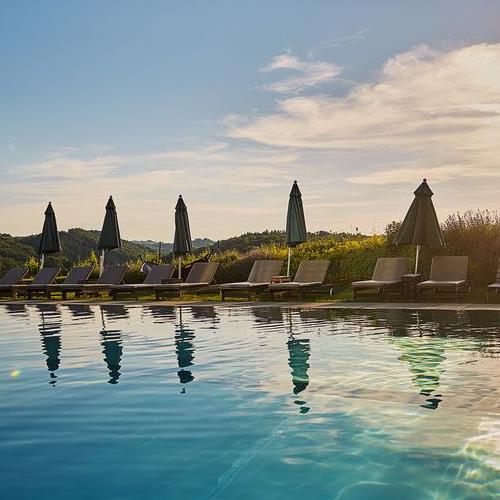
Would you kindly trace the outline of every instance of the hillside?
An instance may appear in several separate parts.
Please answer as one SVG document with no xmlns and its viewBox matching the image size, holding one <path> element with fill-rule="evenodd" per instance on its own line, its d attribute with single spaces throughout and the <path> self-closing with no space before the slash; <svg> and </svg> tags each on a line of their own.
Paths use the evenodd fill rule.
<svg viewBox="0 0 500 500">
<path fill-rule="evenodd" d="M 59 231 L 63 251 L 59 254 L 48 256 L 45 264 L 67 268 L 80 259 L 86 259 L 92 251 L 97 252 L 97 244 L 99 236 L 99 231 L 77 228 L 66 231 Z M 17 237 L 6 234 L 0 234 L 0 270 L 2 274 L 7 268 L 23 265 L 29 257 L 36 257 L 40 238 L 40 234 L 21 237 Z M 126 262 L 136 258 L 148 250 L 144 247 L 122 239 L 123 246 L 119 249 L 113 250 L 109 259 L 117 263 Z"/>
<path fill-rule="evenodd" d="M 146 248 L 150 251 L 157 252 L 159 243 L 158 241 L 150 240 L 133 240 L 132 243 L 133 243 Z M 215 242 L 213 240 L 206 238 L 195 238 L 192 242 L 194 250 L 200 249 L 212 246 Z M 167 256 L 172 252 L 173 247 L 173 243 L 168 243 L 162 242 L 162 255 Z"/>
<path fill-rule="evenodd" d="M 245 252 L 262 246 L 275 245 L 284 245 L 286 240 L 285 235 L 285 231 L 273 230 L 266 230 L 262 232 L 250 232 L 223 240 L 216 242 L 213 246 L 216 250 L 221 251 L 238 250 L 236 251 Z M 338 241 L 343 241 L 347 239 L 353 239 L 364 238 L 365 236 L 357 234 L 345 233 L 333 233 L 325 231 L 320 231 L 316 232 L 308 232 L 308 239 L 311 241 L 325 238 L 329 238 Z"/>
</svg>

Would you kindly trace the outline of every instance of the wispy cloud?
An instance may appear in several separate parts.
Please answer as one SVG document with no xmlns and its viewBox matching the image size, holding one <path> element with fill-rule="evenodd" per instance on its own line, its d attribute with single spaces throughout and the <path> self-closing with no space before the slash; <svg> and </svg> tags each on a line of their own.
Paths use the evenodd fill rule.
<svg viewBox="0 0 500 500">
<path fill-rule="evenodd" d="M 370 29 L 361 29 L 349 35 L 342 37 L 337 37 L 328 39 L 318 43 L 313 46 L 310 51 L 311 54 L 315 54 L 324 50 L 334 48 L 338 48 L 350 44 L 354 43 L 364 38 L 370 31 Z"/>
<path fill-rule="evenodd" d="M 341 68 L 333 63 L 323 61 L 309 60 L 302 60 L 290 52 L 274 57 L 270 63 L 261 69 L 261 72 L 266 73 L 277 71 L 288 71 L 296 74 L 286 77 L 263 87 L 264 89 L 278 93 L 289 94 L 297 93 L 309 87 L 314 87 L 326 82 L 330 81 L 341 73 Z"/>
</svg>

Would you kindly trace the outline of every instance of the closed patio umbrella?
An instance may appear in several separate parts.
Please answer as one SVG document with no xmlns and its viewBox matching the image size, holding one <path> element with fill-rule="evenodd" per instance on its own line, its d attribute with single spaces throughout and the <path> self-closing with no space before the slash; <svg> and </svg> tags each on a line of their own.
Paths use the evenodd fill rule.
<svg viewBox="0 0 500 500">
<path fill-rule="evenodd" d="M 173 247 L 174 256 L 178 256 L 178 278 L 181 279 L 181 274 L 182 256 L 192 251 L 192 243 L 187 208 L 180 194 L 175 209 L 175 231 Z"/>
<path fill-rule="evenodd" d="M 105 268 L 104 267 L 105 252 L 113 249 L 120 248 L 122 244 L 120 234 L 116 209 L 112 196 L 110 196 L 105 208 L 106 208 L 105 216 L 98 244 L 98 248 L 101 252 L 100 257 L 100 276 Z"/>
<path fill-rule="evenodd" d="M 420 248 L 422 246 L 439 247 L 446 246 L 432 201 L 433 193 L 427 183 L 427 179 L 423 179 L 423 181 L 414 193 L 415 197 L 409 209 L 394 241 L 395 244 L 411 244 L 416 245 L 415 275 L 418 271 L 418 264 Z"/>
<path fill-rule="evenodd" d="M 45 211 L 45 218 L 42 232 L 39 246 L 40 268 L 43 268 L 45 257 L 45 255 L 56 253 L 61 251 L 61 247 L 55 213 L 50 202 L 49 203 Z"/>
<path fill-rule="evenodd" d="M 301 243 L 307 241 L 307 234 L 303 207 L 301 194 L 296 180 L 295 179 L 289 197 L 286 226 L 286 244 L 288 247 L 288 254 L 287 275 L 290 276 L 291 248 L 296 246 Z"/>
</svg>

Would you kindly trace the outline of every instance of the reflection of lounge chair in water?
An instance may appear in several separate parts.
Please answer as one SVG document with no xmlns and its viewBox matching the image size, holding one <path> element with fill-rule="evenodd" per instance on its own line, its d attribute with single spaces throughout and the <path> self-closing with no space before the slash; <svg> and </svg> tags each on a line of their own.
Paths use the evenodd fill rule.
<svg viewBox="0 0 500 500">
<path fill-rule="evenodd" d="M 190 370 L 186 369 L 194 364 L 194 346 L 192 342 L 195 338 L 194 331 L 183 325 L 182 318 L 182 308 L 179 308 L 179 324 L 176 329 L 175 334 L 175 342 L 178 365 L 180 369 L 177 373 L 181 384 L 185 384 L 191 382 L 195 378 Z"/>
<path fill-rule="evenodd" d="M 69 304 L 64 306 L 71 312 L 72 316 L 76 319 L 93 318 L 94 316 L 94 312 L 89 305 L 83 304 Z"/>
<path fill-rule="evenodd" d="M 61 314 L 57 306 L 53 304 L 38 304 L 37 307 L 41 316 L 41 322 L 39 325 L 39 330 L 41 337 L 42 347 L 43 353 L 47 356 L 46 363 L 47 367 L 51 379 L 49 383 L 54 386 L 57 378 L 55 372 L 59 369 L 60 363 L 61 341 Z"/>
<path fill-rule="evenodd" d="M 167 306 L 159 305 L 150 305 L 152 306 L 147 306 L 142 309 L 154 319 L 154 323 L 166 323 L 175 320 L 176 315 L 175 312 L 175 307 L 166 305 Z"/>
</svg>

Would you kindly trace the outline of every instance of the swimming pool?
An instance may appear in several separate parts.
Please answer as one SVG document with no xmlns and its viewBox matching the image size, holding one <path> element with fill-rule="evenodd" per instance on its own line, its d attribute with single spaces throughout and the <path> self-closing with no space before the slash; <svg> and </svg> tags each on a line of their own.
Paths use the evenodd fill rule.
<svg viewBox="0 0 500 500">
<path fill-rule="evenodd" d="M 396 499 L 492 499 L 500 489 L 500 312 L 404 311 L 361 311 L 267 307 L 201 306 L 185 307 L 101 305 L 0 305 L 0 498 L 103 499 Z"/>
</svg>

